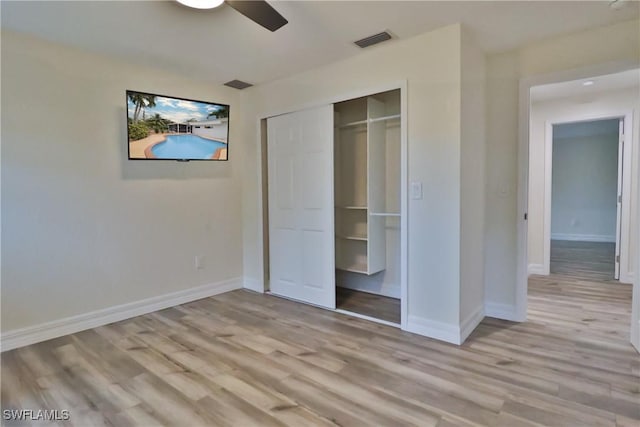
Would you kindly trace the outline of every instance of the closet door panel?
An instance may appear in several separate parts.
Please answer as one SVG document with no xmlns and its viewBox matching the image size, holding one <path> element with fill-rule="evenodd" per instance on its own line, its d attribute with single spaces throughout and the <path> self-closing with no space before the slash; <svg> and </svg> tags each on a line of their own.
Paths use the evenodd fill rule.
<svg viewBox="0 0 640 427">
<path fill-rule="evenodd" d="M 270 261 L 270 286 L 272 293 L 329 308 L 335 308 L 335 279 L 333 169 L 333 106 L 327 106 L 278 116 L 267 120 L 268 134 L 268 149 Z"/>
</svg>

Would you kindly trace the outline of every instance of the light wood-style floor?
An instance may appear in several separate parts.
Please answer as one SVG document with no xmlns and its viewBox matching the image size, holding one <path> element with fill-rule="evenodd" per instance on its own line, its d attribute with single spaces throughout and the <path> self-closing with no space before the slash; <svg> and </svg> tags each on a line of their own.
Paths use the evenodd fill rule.
<svg viewBox="0 0 640 427">
<path fill-rule="evenodd" d="M 574 241 L 552 240 L 550 247 L 550 272 L 554 274 L 560 274 L 575 277 L 587 278 L 604 281 L 614 281 L 615 257 L 615 243 L 601 242 L 586 242 Z"/>
<path fill-rule="evenodd" d="M 401 311 L 399 299 L 382 296 L 341 287 L 336 287 L 336 306 L 337 308 L 398 324 L 401 322 Z"/>
<path fill-rule="evenodd" d="M 146 425 L 325 426 L 454 426 L 637 426 L 640 419 L 640 358 L 628 342 L 631 286 L 602 287 L 601 283 L 557 276 L 531 279 L 528 322 L 519 324 L 486 318 L 462 347 L 446 344 L 389 327 L 274 297 L 240 290 L 27 347 L 2 354 L 2 408 L 69 409 L 73 426 L 106 425 L 121 426 Z"/>
</svg>

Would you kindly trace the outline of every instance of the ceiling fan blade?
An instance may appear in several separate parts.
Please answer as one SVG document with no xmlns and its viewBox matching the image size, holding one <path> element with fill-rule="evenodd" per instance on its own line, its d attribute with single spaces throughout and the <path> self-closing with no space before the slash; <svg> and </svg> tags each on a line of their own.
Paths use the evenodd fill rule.
<svg viewBox="0 0 640 427">
<path fill-rule="evenodd" d="M 289 22 L 264 0 L 253 1 L 247 0 L 227 0 L 226 3 L 234 9 L 245 16 L 262 26 L 273 32 L 285 25 Z"/>
</svg>

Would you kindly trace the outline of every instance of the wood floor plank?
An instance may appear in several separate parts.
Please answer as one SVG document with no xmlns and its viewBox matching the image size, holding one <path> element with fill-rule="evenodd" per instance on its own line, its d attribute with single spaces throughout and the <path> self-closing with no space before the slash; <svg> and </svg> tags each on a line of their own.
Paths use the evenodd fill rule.
<svg viewBox="0 0 640 427">
<path fill-rule="evenodd" d="M 400 299 L 359 291 L 338 286 L 336 289 L 336 308 L 348 311 L 395 323 L 400 324 L 401 318 Z"/>
<path fill-rule="evenodd" d="M 554 274 L 565 275 L 580 278 L 586 278 L 604 281 L 613 280 L 615 265 L 615 243 L 603 242 L 590 242 L 574 241 L 552 240 L 550 248 L 550 271 Z M 585 263 L 585 258 L 589 261 Z"/>
<path fill-rule="evenodd" d="M 640 426 L 640 357 L 629 343 L 631 287 L 611 280 L 603 271 L 602 253 L 593 261 L 585 260 L 585 246 L 573 255 L 567 246 L 556 253 L 555 265 L 563 274 L 530 277 L 528 321 L 520 324 L 486 317 L 463 346 L 447 344 L 382 325 L 266 295 L 245 291 L 235 291 L 1 354 L 2 409 L 70 409 L 71 420 L 50 425 L 81 426 L 98 425 L 121 426 L 391 426 L 405 425 L 426 426 Z"/>
</svg>

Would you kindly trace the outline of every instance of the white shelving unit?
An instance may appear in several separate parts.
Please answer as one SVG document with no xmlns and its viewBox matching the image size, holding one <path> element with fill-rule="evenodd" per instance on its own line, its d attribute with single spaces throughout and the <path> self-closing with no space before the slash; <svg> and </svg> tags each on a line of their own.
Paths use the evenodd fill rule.
<svg viewBox="0 0 640 427">
<path fill-rule="evenodd" d="M 335 118 L 334 155 L 335 186 L 336 268 L 340 270 L 370 275 L 386 270 L 387 246 L 386 239 L 388 218 L 400 217 L 399 206 L 389 206 L 387 166 L 387 128 L 394 122 L 400 125 L 399 102 L 394 106 L 384 102 L 384 97 L 372 96 L 342 102 L 334 105 Z M 398 188 L 390 189 L 392 193 L 399 194 L 400 189 L 398 180 Z"/>
</svg>

